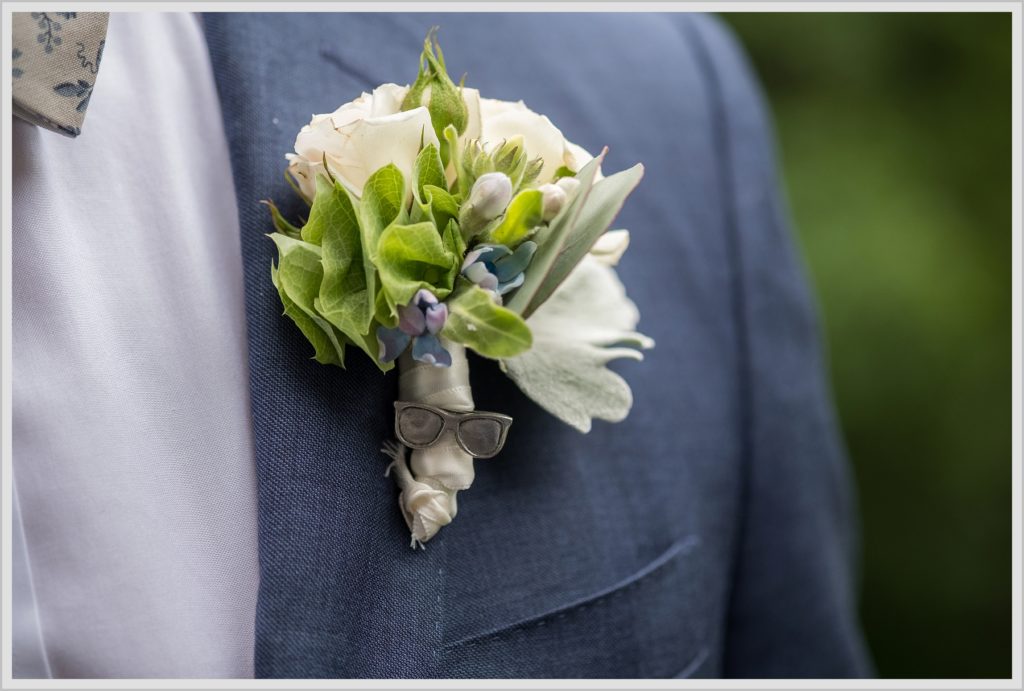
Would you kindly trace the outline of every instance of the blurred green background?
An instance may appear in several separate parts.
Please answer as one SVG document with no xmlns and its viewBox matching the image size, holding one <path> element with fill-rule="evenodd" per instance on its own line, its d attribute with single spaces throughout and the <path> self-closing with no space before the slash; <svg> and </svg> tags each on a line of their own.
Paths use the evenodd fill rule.
<svg viewBox="0 0 1024 691">
<path fill-rule="evenodd" d="M 817 292 L 830 353 L 832 382 L 859 488 L 863 543 L 862 618 L 879 677 L 1009 677 L 1011 670 L 1011 22 L 1010 14 L 875 13 L 722 14 L 745 44 L 774 111 L 788 196 L 804 257 Z"/>
</svg>

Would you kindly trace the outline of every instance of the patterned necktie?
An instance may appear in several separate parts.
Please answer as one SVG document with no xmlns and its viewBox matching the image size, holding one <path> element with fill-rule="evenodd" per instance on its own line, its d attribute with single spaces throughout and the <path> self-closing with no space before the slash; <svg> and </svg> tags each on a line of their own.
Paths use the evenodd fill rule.
<svg viewBox="0 0 1024 691">
<path fill-rule="evenodd" d="M 106 36 L 108 13 L 56 12 L 33 12 L 12 14 L 12 77 L 13 115 L 31 123 L 71 137 L 79 136 L 98 71 Z"/>
</svg>

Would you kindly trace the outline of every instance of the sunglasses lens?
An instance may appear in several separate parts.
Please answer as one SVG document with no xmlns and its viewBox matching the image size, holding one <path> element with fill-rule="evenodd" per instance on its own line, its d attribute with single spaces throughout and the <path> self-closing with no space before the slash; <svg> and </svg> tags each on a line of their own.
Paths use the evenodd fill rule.
<svg viewBox="0 0 1024 691">
<path fill-rule="evenodd" d="M 492 456 L 499 451 L 502 439 L 502 424 L 497 420 L 490 418 L 471 418 L 460 423 L 459 430 L 460 439 L 472 455 L 482 457 Z"/>
<path fill-rule="evenodd" d="M 443 427 L 444 421 L 439 415 L 432 411 L 423 408 L 409 407 L 400 412 L 398 420 L 399 431 L 405 441 L 417 445 L 425 445 L 430 444 L 437 439 Z"/>
</svg>

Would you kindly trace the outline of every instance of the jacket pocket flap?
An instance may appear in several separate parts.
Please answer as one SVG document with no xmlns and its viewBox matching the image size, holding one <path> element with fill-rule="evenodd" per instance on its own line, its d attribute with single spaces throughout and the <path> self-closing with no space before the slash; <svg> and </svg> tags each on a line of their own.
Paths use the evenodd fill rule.
<svg viewBox="0 0 1024 691">
<path fill-rule="evenodd" d="M 704 647 L 701 617 L 688 616 L 700 583 L 692 554 L 700 545 L 699 537 L 691 536 L 676 542 L 658 557 L 634 573 L 607 588 L 579 600 L 501 628 L 462 639 L 445 647 L 445 668 L 447 673 L 462 677 L 595 677 L 612 678 L 635 677 L 672 677 L 700 655 Z"/>
</svg>

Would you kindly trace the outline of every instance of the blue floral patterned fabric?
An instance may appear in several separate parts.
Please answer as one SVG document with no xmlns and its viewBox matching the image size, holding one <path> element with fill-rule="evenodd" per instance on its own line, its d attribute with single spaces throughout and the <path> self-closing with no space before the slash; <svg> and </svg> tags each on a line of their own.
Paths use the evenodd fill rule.
<svg viewBox="0 0 1024 691">
<path fill-rule="evenodd" d="M 101 62 L 108 19 L 107 13 L 51 12 L 32 12 L 12 14 L 12 85 L 13 111 L 15 115 L 37 125 L 74 138 L 80 134 Z"/>
</svg>

